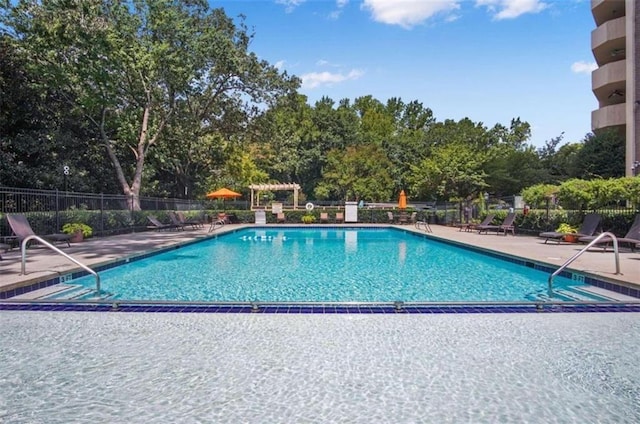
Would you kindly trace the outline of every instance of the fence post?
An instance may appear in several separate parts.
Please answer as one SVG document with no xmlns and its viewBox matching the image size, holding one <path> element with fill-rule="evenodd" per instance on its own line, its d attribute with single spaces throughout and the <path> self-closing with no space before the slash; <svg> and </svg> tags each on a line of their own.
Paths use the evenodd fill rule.
<svg viewBox="0 0 640 424">
<path fill-rule="evenodd" d="M 60 224 L 59 209 L 60 211 L 59 202 L 59 190 L 57 189 L 55 190 L 56 206 L 56 215 L 55 213 L 56 219 L 56 228 L 52 230 L 55 232 L 58 232 L 60 228 Z"/>
<path fill-rule="evenodd" d="M 100 193 L 100 230 L 102 235 L 104 235 L 104 194 L 102 193 Z"/>
</svg>

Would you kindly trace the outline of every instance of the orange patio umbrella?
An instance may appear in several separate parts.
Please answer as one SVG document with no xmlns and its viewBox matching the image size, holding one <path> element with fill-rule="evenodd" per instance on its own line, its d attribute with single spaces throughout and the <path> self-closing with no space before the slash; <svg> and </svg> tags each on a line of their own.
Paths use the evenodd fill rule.
<svg viewBox="0 0 640 424">
<path fill-rule="evenodd" d="M 398 208 L 401 209 L 406 209 L 407 205 L 407 199 L 404 190 L 401 190 L 399 197 Z"/>
<path fill-rule="evenodd" d="M 242 195 L 226 188 L 222 188 L 220 189 L 209 193 L 205 196 L 209 199 L 231 199 L 239 197 L 243 196 Z"/>
</svg>

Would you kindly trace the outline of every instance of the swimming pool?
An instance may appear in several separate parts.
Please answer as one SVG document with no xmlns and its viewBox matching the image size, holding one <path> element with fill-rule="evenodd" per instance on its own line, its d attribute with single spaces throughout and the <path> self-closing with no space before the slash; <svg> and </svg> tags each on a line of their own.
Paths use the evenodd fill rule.
<svg viewBox="0 0 640 424">
<path fill-rule="evenodd" d="M 392 228 L 304 228 L 255 228 L 238 231 L 132 262 L 101 272 L 103 290 L 113 294 L 113 298 L 127 300 L 151 300 L 237 302 L 515 302 L 545 300 L 548 272 L 528 263 L 505 260 L 431 239 L 419 234 Z M 553 300 L 596 300 L 602 299 L 588 291 L 584 283 L 559 276 L 553 284 L 559 296 Z M 95 285 L 94 279 L 89 276 L 73 281 L 90 288 Z"/>
</svg>

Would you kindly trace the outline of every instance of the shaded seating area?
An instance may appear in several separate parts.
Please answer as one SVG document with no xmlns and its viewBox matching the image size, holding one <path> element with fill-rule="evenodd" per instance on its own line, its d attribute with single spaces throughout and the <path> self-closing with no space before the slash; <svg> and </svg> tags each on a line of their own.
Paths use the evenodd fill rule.
<svg viewBox="0 0 640 424">
<path fill-rule="evenodd" d="M 632 225 L 624 237 L 617 237 L 618 244 L 630 248 L 634 253 L 636 248 L 638 248 L 640 244 L 640 214 L 637 214 Z M 605 249 L 613 244 L 612 238 L 608 236 L 604 236 L 596 245 Z M 597 236 L 589 236 L 585 237 L 580 237 L 579 242 L 589 243 L 594 240 Z"/>
<path fill-rule="evenodd" d="M 30 236 L 38 236 L 54 244 L 57 243 L 65 243 L 70 247 L 70 240 L 73 236 L 72 234 L 56 233 L 43 235 L 35 233 L 32 228 L 25 215 L 21 214 L 7 214 L 6 217 L 13 233 L 16 237 L 20 245 L 23 240 Z"/>
<path fill-rule="evenodd" d="M 501 231 L 506 237 L 508 231 L 515 235 L 515 227 L 514 223 L 516 215 L 515 212 L 509 212 L 506 216 L 502 223 L 499 225 L 481 225 L 475 226 L 479 234 L 487 233 L 494 230 L 498 235 Z"/>
<path fill-rule="evenodd" d="M 601 216 L 596 213 L 590 213 L 585 215 L 584 219 L 577 233 L 573 235 L 579 238 L 582 237 L 589 237 L 594 235 L 600 228 Z M 553 240 L 559 243 L 564 240 L 564 237 L 568 234 L 560 232 L 552 231 L 550 232 L 544 232 L 539 234 L 539 237 L 545 238 L 545 245 L 549 240 Z"/>
</svg>

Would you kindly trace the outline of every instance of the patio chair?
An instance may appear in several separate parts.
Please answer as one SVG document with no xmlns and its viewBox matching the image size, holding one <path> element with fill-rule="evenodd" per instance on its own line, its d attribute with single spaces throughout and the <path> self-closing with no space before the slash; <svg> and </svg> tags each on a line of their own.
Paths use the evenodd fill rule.
<svg viewBox="0 0 640 424">
<path fill-rule="evenodd" d="M 0 250 L 4 250 L 5 254 L 11 247 L 11 246 L 7 244 L 1 243 L 0 244 Z M 0 255 L 0 260 L 3 260 L 2 255 Z"/>
<path fill-rule="evenodd" d="M 6 216 L 10 227 L 18 240 L 18 243 L 21 244 L 23 240 L 30 236 L 35 235 L 40 237 L 54 244 L 59 242 L 66 243 L 70 248 L 70 240 L 73 236 L 73 234 L 54 233 L 55 234 L 39 235 L 34 232 L 25 215 L 21 214 L 7 214 Z"/>
<path fill-rule="evenodd" d="M 190 219 L 185 216 L 184 212 L 180 211 L 176 211 L 176 215 L 180 222 L 185 225 L 191 225 L 193 229 L 198 228 L 204 228 L 205 223 L 206 221 L 203 214 L 200 218 L 192 218 Z"/>
<path fill-rule="evenodd" d="M 637 214 L 632 225 L 624 237 L 618 237 L 617 240 L 619 244 L 627 245 L 631 249 L 633 253 L 640 243 L 640 214 Z M 601 238 L 596 245 L 603 245 L 604 250 L 613 243 L 612 238 L 608 236 Z M 588 243 L 594 240 L 598 236 L 594 236 L 580 237 L 578 241 Z"/>
<path fill-rule="evenodd" d="M 171 211 L 167 212 L 167 216 L 168 215 L 170 219 L 172 224 L 174 225 L 176 229 L 184 230 L 187 225 L 179 220 L 178 216 L 174 213 L 174 212 Z"/>
<path fill-rule="evenodd" d="M 489 226 L 492 222 L 495 217 L 495 214 L 488 214 L 485 218 L 481 223 L 465 222 L 461 222 L 454 225 L 459 229 L 459 231 L 471 232 L 480 227 Z"/>
<path fill-rule="evenodd" d="M 329 222 L 328 213 L 324 212 L 321 212 L 320 215 L 320 223 L 327 223 Z"/>
<path fill-rule="evenodd" d="M 459 231 L 463 231 L 470 232 L 481 227 L 491 226 L 493 221 L 495 217 L 495 214 L 491 213 L 485 217 L 481 223 L 472 223 L 474 222 L 461 223 L 455 224 L 459 229 Z"/>
<path fill-rule="evenodd" d="M 594 235 L 600 226 L 601 218 L 599 214 L 595 213 L 590 213 L 585 215 L 584 219 L 580 227 L 575 235 L 579 238 L 582 237 L 589 237 Z M 539 233 L 539 237 L 545 238 L 545 244 L 550 240 L 555 240 L 559 244 L 563 240 L 566 233 L 559 232 L 553 231 L 548 232 Z"/>
<path fill-rule="evenodd" d="M 286 219 L 284 212 L 279 212 L 278 214 L 277 212 L 276 222 L 279 223 L 285 223 Z"/>
<path fill-rule="evenodd" d="M 344 213 L 342 212 L 336 212 L 335 217 L 335 222 L 338 223 L 344 223 Z"/>
<path fill-rule="evenodd" d="M 395 223 L 395 218 L 392 212 L 388 211 L 387 214 L 389 223 L 391 224 Z"/>
<path fill-rule="evenodd" d="M 506 216 L 502 223 L 499 225 L 479 225 L 474 228 L 478 230 L 478 234 L 487 233 L 487 235 L 489 231 L 495 231 L 497 234 L 501 232 L 506 236 L 509 230 L 515 237 L 515 228 L 514 223 L 516 215 L 515 212 L 509 212 Z"/>
<path fill-rule="evenodd" d="M 172 223 L 168 224 L 163 223 L 159 221 L 157 217 L 153 215 L 146 216 L 151 224 L 151 225 L 147 226 L 148 229 L 155 230 L 160 230 L 158 231 L 164 230 L 177 229 L 176 225 Z"/>
</svg>

